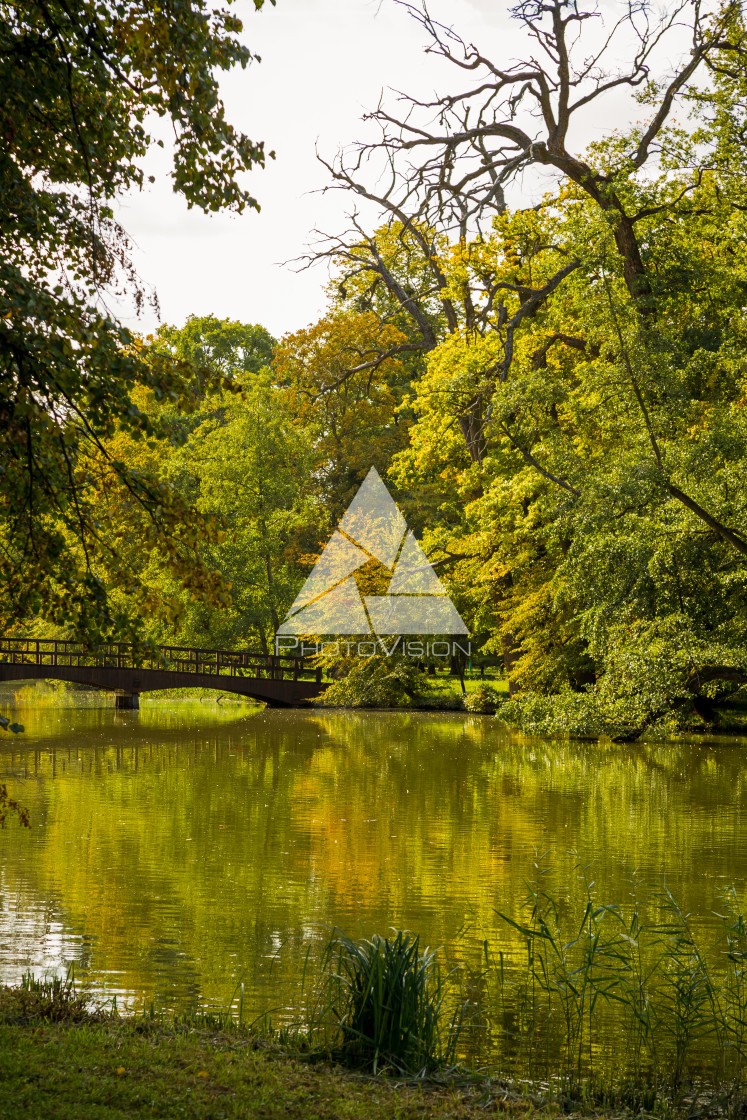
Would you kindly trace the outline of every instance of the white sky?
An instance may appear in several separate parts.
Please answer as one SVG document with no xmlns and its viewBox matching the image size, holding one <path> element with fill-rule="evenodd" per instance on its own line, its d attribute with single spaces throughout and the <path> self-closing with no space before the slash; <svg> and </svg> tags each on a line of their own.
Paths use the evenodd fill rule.
<svg viewBox="0 0 747 1120">
<path fill-rule="evenodd" d="M 118 217 L 136 244 L 135 261 L 142 280 L 158 290 L 162 321 L 181 325 L 189 314 L 209 314 L 263 325 L 278 337 L 313 322 L 324 311 L 326 272 L 320 267 L 300 273 L 280 263 L 301 255 L 313 237 L 312 230 L 342 231 L 350 201 L 341 192 L 315 193 L 328 182 L 325 171 L 315 158 L 315 145 L 327 157 L 364 136 L 362 113 L 375 107 L 382 91 L 390 87 L 424 96 L 468 86 L 452 66 L 424 53 L 425 31 L 393 0 L 280 0 L 256 13 L 250 0 L 240 0 L 235 9 L 244 20 L 244 40 L 263 62 L 224 76 L 221 87 L 230 121 L 255 139 L 262 139 L 277 158 L 249 176 L 250 188 L 263 207 L 260 213 L 204 215 L 171 192 L 168 155 L 158 150 L 149 160 L 147 171 L 157 177 L 155 185 L 122 201 Z M 431 0 L 431 14 L 454 26 L 466 41 L 476 40 L 485 54 L 504 63 L 526 51 L 526 43 L 501 0 Z M 129 327 L 147 334 L 159 322 L 149 310 L 138 319 L 122 315 Z"/>
</svg>

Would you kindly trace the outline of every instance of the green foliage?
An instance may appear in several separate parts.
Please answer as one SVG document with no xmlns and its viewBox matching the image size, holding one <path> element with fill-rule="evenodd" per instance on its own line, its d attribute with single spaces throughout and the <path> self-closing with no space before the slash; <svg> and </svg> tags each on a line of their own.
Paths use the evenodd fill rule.
<svg viewBox="0 0 747 1120">
<path fill-rule="evenodd" d="M 322 1024 L 331 1019 L 334 1025 L 331 1038 L 327 1040 L 350 1063 L 374 1071 L 387 1067 L 397 1072 L 423 1075 L 453 1063 L 459 1032 L 458 1023 L 445 1024 L 445 989 L 435 951 L 420 952 L 419 939 L 404 931 L 396 931 L 392 939 L 376 936 L 356 941 L 335 930 L 326 948 L 321 968 L 328 971 L 326 990 L 322 993 L 322 1012 L 316 1012 Z"/>
<path fill-rule="evenodd" d="M 548 737 L 569 736 L 573 738 L 596 737 L 603 735 L 613 736 L 618 729 L 616 725 L 610 722 L 594 694 L 568 691 L 547 695 L 531 691 L 525 692 L 505 702 L 500 709 L 500 718 L 529 734 Z"/>
<path fill-rule="evenodd" d="M 468 692 L 463 698 L 463 705 L 465 710 L 475 713 L 494 713 L 504 700 L 494 688 L 487 684 L 479 684 L 476 688 Z"/>
<path fill-rule="evenodd" d="M 155 349 L 169 353 L 175 358 L 197 367 L 208 367 L 230 379 L 240 378 L 242 374 L 258 374 L 271 363 L 277 343 L 263 327 L 230 320 L 221 320 L 212 315 L 203 316 L 189 315 L 183 327 L 179 328 L 165 324 L 156 330 Z"/>
<path fill-rule="evenodd" d="M 381 227 L 335 243 L 327 252 L 338 264 L 336 308 L 367 316 L 380 326 L 395 324 L 418 360 L 397 353 L 407 371 L 408 445 L 396 453 L 388 477 L 398 488 L 482 652 L 503 657 L 529 726 L 634 737 L 648 728 L 686 728 L 695 712 L 705 723 L 747 678 L 747 504 L 743 480 L 747 464 L 744 291 L 745 185 L 742 135 L 747 91 L 744 12 L 739 4 L 687 8 L 698 50 L 682 59 L 673 85 L 628 60 L 642 120 L 612 128 L 584 150 L 570 151 L 570 115 L 614 88 L 603 81 L 569 111 L 569 74 L 584 72 L 582 40 L 591 24 L 562 5 L 523 5 L 514 12 L 526 31 L 554 46 L 542 65 L 529 53 L 520 79 L 475 53 L 485 84 L 452 100 L 437 135 L 414 123 L 420 103 L 389 141 L 392 181 L 381 199 Z M 536 206 L 512 209 L 503 203 L 502 186 L 534 166 L 555 169 L 560 180 Z M 344 159 L 334 170 L 337 183 L 375 200 L 377 189 L 362 182 L 364 161 Z M 521 132 L 515 109 L 528 90 L 542 105 L 547 132 Z M 651 36 L 632 8 L 621 15 L 622 25 Z M 352 365 L 352 355 L 339 347 L 339 380 Z M 422 26 L 441 54 L 438 27 L 425 19 Z M 557 696 L 541 716 L 535 697 Z M 381 109 L 380 122 L 388 130 L 394 119 Z"/>
<path fill-rule="evenodd" d="M 220 572 L 230 591 L 230 601 L 219 611 L 182 592 L 179 613 L 174 617 L 181 640 L 224 648 L 261 648 L 266 653 L 272 649 L 274 635 L 302 580 L 291 546 L 292 539 L 309 515 L 301 503 L 310 455 L 293 424 L 284 400 L 265 372 L 248 378 L 241 396 L 228 396 L 206 415 L 181 450 L 161 464 L 162 475 L 172 486 L 187 494 L 204 517 L 220 519 L 225 528 L 220 539 L 202 546 L 201 556 L 211 569 Z"/>
<path fill-rule="evenodd" d="M 619 741 L 635 739 L 645 732 L 662 736 L 712 721 L 718 698 L 732 695 L 733 686 L 724 690 L 724 681 L 742 679 L 741 658 L 733 646 L 714 640 L 704 640 L 686 616 L 674 614 L 666 618 L 638 622 L 624 627 L 610 623 L 605 633 L 606 667 L 596 686 L 583 692 L 566 689 L 550 694 L 529 690 L 520 693 L 501 708 L 500 717 L 531 734 L 585 736 L 607 735 Z M 703 666 L 715 666 L 712 677 Z"/>
<path fill-rule="evenodd" d="M 427 686 L 427 679 L 413 659 L 396 655 L 389 656 L 376 654 L 370 657 L 353 655 L 318 659 L 320 664 L 330 670 L 333 680 L 318 702 L 327 706 L 337 705 L 358 708 L 392 708 L 421 697 Z"/>
<path fill-rule="evenodd" d="M 649 257 L 662 303 L 655 322 L 640 323 L 622 280 L 609 229 L 575 191 L 549 202 L 541 212 L 507 214 L 494 223 L 494 234 L 470 248 L 465 270 L 490 265 L 509 274 L 532 271 L 535 288 L 551 276 L 557 247 L 580 257 L 580 266 L 515 337 L 511 372 L 500 384 L 484 380 L 502 351 L 497 336 L 456 332 L 434 349 L 418 391 L 410 448 L 399 456 L 394 468 L 400 486 L 418 484 L 425 494 L 435 471 L 451 479 L 464 504 L 447 503 L 428 534 L 430 547 L 465 555 L 453 568 L 457 583 L 470 588 L 465 611 L 488 636 L 485 650 L 508 654 L 514 686 L 541 694 L 592 689 L 610 727 L 643 729 L 669 711 L 679 711 L 686 723 L 695 697 L 718 678 L 727 689 L 747 674 L 747 635 L 744 629 L 747 514 L 740 478 L 747 464 L 744 404 L 742 277 L 733 260 L 744 233 L 741 212 L 724 205 L 715 182 L 704 182 L 698 195 L 703 207 L 696 224 L 689 210 L 648 217 Z M 452 419 L 465 413 L 476 394 L 490 399 L 491 419 L 479 461 L 473 461 Z M 596 722 L 588 702 L 578 701 L 585 732 Z M 693 322 L 709 324 L 709 336 L 693 336 Z M 674 279 L 686 256 L 689 283 Z M 508 313 L 520 304 L 518 295 L 507 297 Z"/>
<path fill-rule="evenodd" d="M 148 623 L 148 637 L 265 649 L 304 577 L 372 463 L 391 484 L 483 654 L 502 657 L 515 697 L 503 715 L 529 732 L 633 737 L 717 722 L 719 710 L 747 680 L 747 424 L 744 116 L 747 92 L 744 18 L 737 3 L 689 11 L 697 49 L 672 89 L 633 61 L 630 82 L 646 125 L 624 123 L 575 154 L 558 155 L 558 135 L 522 146 L 502 169 L 552 165 L 560 179 L 536 207 L 503 206 L 497 179 L 479 202 L 488 148 L 464 152 L 455 136 L 424 166 L 400 183 L 396 157 L 378 231 L 333 241 L 325 255 L 337 261 L 329 314 L 277 344 L 263 328 L 204 314 L 141 343 L 101 311 L 100 294 L 121 287 L 144 299 L 111 206 L 118 192 L 141 184 L 152 115 L 172 119 L 176 132 L 174 184 L 190 205 L 240 210 L 257 205 L 241 184 L 241 172 L 264 162 L 264 149 L 227 124 L 218 93 L 217 72 L 252 61 L 234 17 L 196 0 L 157 8 L 132 0 L 104 9 L 28 2 L 0 7 L 0 132 L 7 142 L 0 156 L 0 363 L 0 441 L 6 440 L 0 507 L 8 528 L 0 558 L 5 628 L 29 618 L 91 641 Z M 394 707 L 423 693 L 416 668 L 387 658 L 336 664 L 326 703 Z M 516 12 L 534 35 L 570 35 L 578 17 L 549 26 L 550 7 L 526 5 Z M 474 166 L 460 186 L 452 178 L 456 150 Z M 467 699 L 467 710 L 491 710 L 497 699 L 487 693 Z M 337 183 L 373 198 L 350 173 L 337 170 Z M 419 212 L 408 211 L 433 173 L 432 190 Z M 541 89 L 562 90 L 569 75 L 558 72 Z M 622 19 L 630 29 L 642 13 L 635 6 Z M 569 100 L 557 92 L 559 121 Z"/>
<path fill-rule="evenodd" d="M 0 513 L 4 526 L 0 565 L 0 630 L 34 616 L 94 643 L 112 632 L 139 630 L 138 612 L 147 613 L 152 605 L 129 560 L 122 537 L 137 541 L 141 553 L 158 549 L 174 575 L 209 600 L 214 591 L 193 552 L 194 539 L 211 537 L 216 528 L 148 474 L 132 469 L 108 448 L 108 441 L 120 431 L 141 442 L 159 433 L 136 399 L 139 388 L 187 411 L 222 380 L 216 372 L 144 347 L 106 311 L 106 298 L 129 294 L 139 310 L 146 295 L 132 267 L 128 237 L 114 218 L 113 200 L 124 191 L 143 186 L 142 158 L 155 143 L 151 122 L 166 117 L 174 129 L 173 186 L 192 207 L 241 211 L 258 203 L 239 181 L 242 172 L 265 163 L 263 147 L 229 125 L 218 90 L 218 72 L 249 63 L 252 55 L 240 41 L 241 22 L 227 10 L 213 10 L 200 0 L 153 5 L 137 0 L 109 4 L 24 1 L 0 4 L 0 458 Z M 112 587 L 123 592 L 116 605 L 110 594 Z"/>
<path fill-rule="evenodd" d="M 422 386 L 411 450 L 400 456 L 396 475 L 403 486 L 428 449 L 428 473 L 438 469 L 451 476 L 464 499 L 463 512 L 449 506 L 451 524 L 428 534 L 433 545 L 469 555 L 454 568 L 460 583 L 474 587 L 471 615 L 490 632 L 486 649 L 511 653 L 511 675 L 517 687 L 542 692 L 595 688 L 634 705 L 644 726 L 659 710 L 686 705 L 693 686 L 721 667 L 726 681 L 747 669 L 744 627 L 745 561 L 739 536 L 747 518 L 737 477 L 745 462 L 743 379 L 734 362 L 743 328 L 737 303 L 731 239 L 742 218 L 724 215 L 708 227 L 706 250 L 683 215 L 678 247 L 657 238 L 659 269 L 668 268 L 667 254 L 689 250 L 694 270 L 700 269 L 704 303 L 713 299 L 716 271 L 721 268 L 721 304 L 708 316 L 719 319 L 719 348 L 688 350 L 684 326 L 705 315 L 692 288 L 670 292 L 655 325 L 637 327 L 606 244 L 607 235 L 583 206 L 542 216 L 545 239 L 585 253 L 584 268 L 568 281 L 564 293 L 535 317 L 516 349 L 510 378 L 491 390 L 493 417 L 481 463 L 467 466 L 467 449 L 445 434 L 451 416 L 465 407 L 494 351 L 485 340 L 456 336 L 434 351 Z M 585 351 L 555 347 L 536 370 L 536 356 L 555 334 L 583 339 Z M 591 297 L 600 275 L 610 277 L 596 301 Z M 647 424 L 653 426 L 661 465 L 653 453 Z M 524 460 L 511 439 L 532 450 Z"/>
</svg>

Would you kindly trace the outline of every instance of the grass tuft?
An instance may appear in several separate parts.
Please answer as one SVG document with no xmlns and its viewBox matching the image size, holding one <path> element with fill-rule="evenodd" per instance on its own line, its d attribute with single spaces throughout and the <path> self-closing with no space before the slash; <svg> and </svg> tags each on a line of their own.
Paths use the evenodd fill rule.
<svg viewBox="0 0 747 1120">
<path fill-rule="evenodd" d="M 75 987 L 74 967 L 71 966 L 64 980 L 57 976 L 38 978 L 28 972 L 23 975 L 21 985 L 15 988 L 4 986 L 0 989 L 0 1023 L 21 1025 L 39 1021 L 49 1023 L 76 1023 L 100 1021 L 111 1017 L 112 1011 L 93 1007 L 87 997 L 78 993 Z"/>
<path fill-rule="evenodd" d="M 309 1039 L 319 1041 L 349 1064 L 376 1072 L 386 1067 L 398 1073 L 422 1076 L 453 1064 L 461 1023 L 460 1015 L 448 1017 L 445 1002 L 450 977 L 443 978 L 436 951 L 420 951 L 419 939 L 404 931 L 395 931 L 391 939 L 375 935 L 371 939 L 353 940 L 340 931 L 334 931 L 326 947 L 322 962 L 323 983 L 309 1026 Z"/>
</svg>

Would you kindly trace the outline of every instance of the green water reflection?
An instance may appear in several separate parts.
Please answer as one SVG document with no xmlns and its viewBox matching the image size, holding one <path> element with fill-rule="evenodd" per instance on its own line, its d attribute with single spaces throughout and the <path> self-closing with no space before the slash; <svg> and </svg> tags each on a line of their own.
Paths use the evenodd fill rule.
<svg viewBox="0 0 747 1120">
<path fill-rule="evenodd" d="M 739 741 L 627 746 L 535 741 L 509 735 L 491 718 L 456 715 L 288 712 L 161 704 L 145 704 L 140 713 L 54 708 L 24 711 L 25 735 L 0 741 L 0 777 L 31 810 L 33 827 L 28 833 L 13 822 L 0 835 L 0 968 L 4 983 L 16 981 L 24 970 L 62 969 L 70 960 L 92 989 L 126 998 L 133 1006 L 225 1006 L 240 975 L 253 1012 L 294 1002 L 305 946 L 327 924 L 365 935 L 403 926 L 477 960 L 483 936 L 518 952 L 494 910 L 521 915 L 535 845 L 553 846 L 564 869 L 573 865 L 562 853 L 575 848 L 583 862 L 592 862 L 600 898 L 625 902 L 633 869 L 652 882 L 666 881 L 701 927 L 709 925 L 721 885 L 743 885 L 747 875 L 745 743 Z M 583 912 L 583 881 L 564 872 L 560 879 L 568 904 Z"/>
</svg>

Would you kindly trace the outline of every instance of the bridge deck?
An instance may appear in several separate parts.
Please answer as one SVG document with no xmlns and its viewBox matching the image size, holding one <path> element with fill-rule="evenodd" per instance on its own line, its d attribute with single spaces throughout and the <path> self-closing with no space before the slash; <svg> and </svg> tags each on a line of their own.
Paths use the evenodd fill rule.
<svg viewBox="0 0 747 1120">
<path fill-rule="evenodd" d="M 189 687 L 215 689 L 255 698 L 273 706 L 303 706 L 322 691 L 321 670 L 310 668 L 303 659 L 286 655 L 266 655 L 252 652 L 172 646 L 143 649 L 124 643 L 109 643 L 93 649 L 71 641 L 28 638 L 0 638 L 0 681 L 39 679 L 57 679 L 117 692 L 134 698 L 150 690 Z"/>
</svg>

